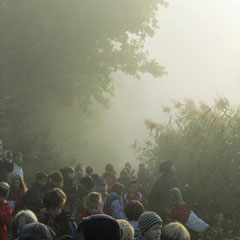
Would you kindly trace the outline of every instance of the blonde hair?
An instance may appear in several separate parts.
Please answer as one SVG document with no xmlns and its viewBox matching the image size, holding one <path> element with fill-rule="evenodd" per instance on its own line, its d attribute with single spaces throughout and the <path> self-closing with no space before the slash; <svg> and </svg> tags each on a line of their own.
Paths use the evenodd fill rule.
<svg viewBox="0 0 240 240">
<path fill-rule="evenodd" d="M 97 192 L 92 192 L 88 194 L 87 199 L 87 205 L 93 204 L 97 203 L 96 204 L 100 202 L 101 202 L 101 195 Z"/>
<path fill-rule="evenodd" d="M 123 233 L 122 240 L 133 240 L 134 238 L 134 229 L 131 225 L 130 223 L 125 220 L 121 219 L 117 219 L 117 220 L 119 224 L 121 229 L 122 229 Z"/>
<path fill-rule="evenodd" d="M 169 192 L 170 194 L 170 199 L 172 200 L 170 200 L 172 204 L 185 204 L 185 202 L 183 200 L 182 194 L 179 188 L 172 188 L 172 190 L 171 188 Z"/>
<path fill-rule="evenodd" d="M 190 235 L 187 229 L 181 223 L 177 222 L 172 222 L 172 223 L 165 225 L 163 228 L 161 236 L 161 240 L 190 240 Z"/>
</svg>

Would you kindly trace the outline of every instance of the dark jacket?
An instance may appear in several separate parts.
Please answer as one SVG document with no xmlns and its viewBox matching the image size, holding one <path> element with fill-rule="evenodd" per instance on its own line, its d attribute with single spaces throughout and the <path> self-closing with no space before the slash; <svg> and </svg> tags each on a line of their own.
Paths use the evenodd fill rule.
<svg viewBox="0 0 240 240">
<path fill-rule="evenodd" d="M 183 191 L 183 188 L 179 181 L 174 173 L 170 172 L 164 174 L 157 179 L 154 183 L 152 187 L 149 195 L 149 199 L 148 203 L 149 209 L 156 212 L 163 218 L 164 218 L 165 214 L 165 210 L 168 205 L 169 197 L 169 190 L 172 188 L 176 187 Z"/>
<path fill-rule="evenodd" d="M 68 235 L 72 236 L 72 239 L 75 240 L 77 239 L 77 226 L 71 214 L 65 210 L 63 209 L 60 215 L 59 215 L 51 221 L 48 215 L 46 214 L 43 215 L 39 217 L 39 221 L 45 224 L 49 227 L 55 232 L 56 236 L 56 238 L 59 238 L 63 236 Z"/>
<path fill-rule="evenodd" d="M 14 167 L 13 163 L 11 163 L 5 160 L 1 160 L 0 163 L 0 182 L 5 181 L 3 182 L 7 182 L 7 175 L 8 173 L 13 171 L 13 167 Z"/>
<path fill-rule="evenodd" d="M 36 215 L 40 212 L 41 208 L 43 208 L 43 202 L 42 204 L 43 197 L 45 193 L 45 188 L 36 182 L 35 182 L 29 190 L 24 194 L 23 201 L 24 206 L 28 209 L 32 210 Z"/>
<path fill-rule="evenodd" d="M 63 190 L 67 197 L 66 207 L 67 206 L 72 206 L 77 196 L 77 189 L 76 184 L 74 184 L 73 180 L 66 178 L 64 178 L 64 183 Z"/>
</svg>

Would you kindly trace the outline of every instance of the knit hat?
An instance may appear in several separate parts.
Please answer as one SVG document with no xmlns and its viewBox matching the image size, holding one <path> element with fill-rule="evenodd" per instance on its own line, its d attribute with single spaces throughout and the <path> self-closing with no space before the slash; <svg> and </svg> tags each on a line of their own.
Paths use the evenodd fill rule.
<svg viewBox="0 0 240 240">
<path fill-rule="evenodd" d="M 157 223 L 162 224 L 162 220 L 155 212 L 149 211 L 147 211 L 142 214 L 141 215 L 138 221 L 138 226 L 142 235 L 152 226 Z"/>
<path fill-rule="evenodd" d="M 119 223 L 113 218 L 107 215 L 92 215 L 92 216 L 84 218 L 83 219 L 80 223 L 78 228 L 78 232 L 83 234 L 85 240 L 97 240 L 101 239 L 108 240 L 121 240 L 122 236 L 122 232 Z"/>
</svg>

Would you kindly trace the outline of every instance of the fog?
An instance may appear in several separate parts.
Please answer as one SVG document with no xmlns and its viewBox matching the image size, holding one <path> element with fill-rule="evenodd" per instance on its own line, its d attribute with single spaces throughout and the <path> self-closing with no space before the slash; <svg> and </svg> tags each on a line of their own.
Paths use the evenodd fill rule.
<svg viewBox="0 0 240 240">
<path fill-rule="evenodd" d="M 88 146 L 85 150 L 86 159 L 90 160 L 96 156 L 103 162 L 112 161 L 118 161 L 119 168 L 124 162 L 129 161 L 136 166 L 136 156 L 130 147 L 135 139 L 141 140 L 147 136 L 143 122 L 144 119 L 152 119 L 155 121 L 164 121 L 164 116 L 161 111 L 161 106 L 170 104 L 173 99 L 181 100 L 185 98 L 192 98 L 197 101 L 202 100 L 211 104 L 216 96 L 226 96 L 232 104 L 239 104 L 240 76 L 239 65 L 240 67 L 240 50 L 239 46 L 240 38 L 240 30 L 239 26 L 240 20 L 240 2 L 237 0 L 213 0 L 209 1 L 205 0 L 200 1 L 194 0 L 171 0 L 167 8 L 161 8 L 159 12 L 159 28 L 154 37 L 146 42 L 146 47 L 149 51 L 151 56 L 157 59 L 160 64 L 166 67 L 167 75 L 156 80 L 148 75 L 143 75 L 141 80 L 134 79 L 119 73 L 114 76 L 115 96 L 112 100 L 110 108 L 104 112 L 101 123 L 91 130 L 90 135 L 97 137 L 88 139 Z M 93 152 L 89 151 L 94 148 Z"/>
</svg>

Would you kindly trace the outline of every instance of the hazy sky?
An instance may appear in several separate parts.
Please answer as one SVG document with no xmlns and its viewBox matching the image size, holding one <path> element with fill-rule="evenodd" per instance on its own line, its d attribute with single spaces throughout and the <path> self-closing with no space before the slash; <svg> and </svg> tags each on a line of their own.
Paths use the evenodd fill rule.
<svg viewBox="0 0 240 240">
<path fill-rule="evenodd" d="M 104 124 L 96 129 L 96 133 L 99 137 L 98 141 L 106 147 L 115 151 L 121 161 L 133 160 L 135 156 L 128 147 L 137 138 L 141 138 L 145 136 L 145 128 L 142 121 L 147 117 L 156 121 L 162 121 L 163 117 L 160 106 L 170 104 L 173 99 L 181 100 L 185 97 L 193 98 L 197 100 L 205 100 L 210 102 L 218 95 L 223 95 L 229 99 L 233 104 L 239 104 L 240 100 L 240 16 L 240 0 L 170 0 L 168 8 L 161 8 L 159 12 L 159 29 L 153 39 L 149 39 L 146 44 L 146 48 L 149 50 L 151 57 L 156 58 L 160 64 L 165 66 L 168 73 L 169 74 L 159 79 L 154 79 L 149 76 L 144 76 L 141 81 L 134 80 L 121 75 L 116 75 L 116 95 L 112 102 L 111 108 L 105 113 Z M 104 135 L 104 142 L 101 140 Z"/>
</svg>

